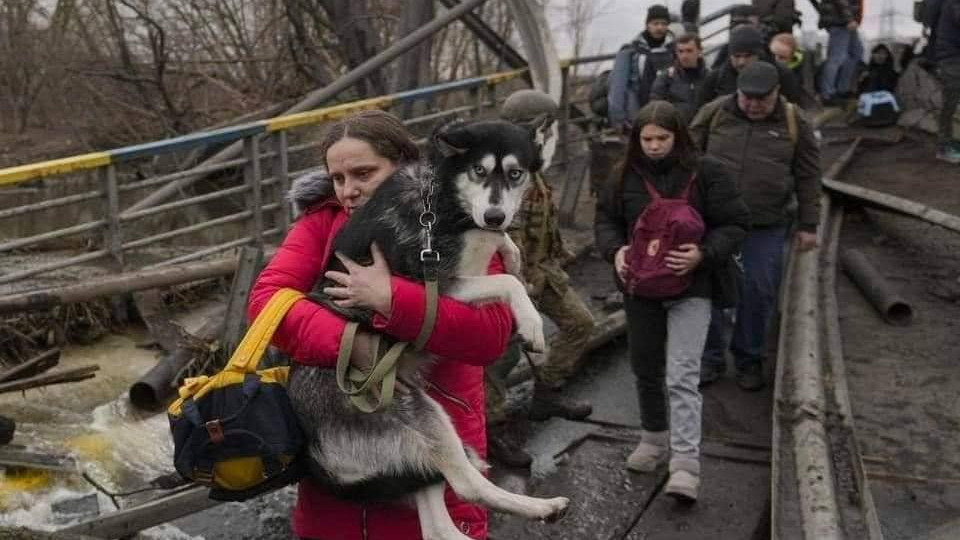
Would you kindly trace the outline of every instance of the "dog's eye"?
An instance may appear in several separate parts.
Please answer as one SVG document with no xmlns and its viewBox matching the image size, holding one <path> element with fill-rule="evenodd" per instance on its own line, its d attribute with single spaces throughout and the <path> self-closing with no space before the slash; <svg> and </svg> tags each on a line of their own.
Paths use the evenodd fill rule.
<svg viewBox="0 0 960 540">
<path fill-rule="evenodd" d="M 476 165 L 472 168 L 476 176 L 482 177 L 486 176 L 487 172 L 485 168 L 480 165 Z"/>
<path fill-rule="evenodd" d="M 512 180 L 516 181 L 520 180 L 523 176 L 524 172 L 522 170 L 518 169 L 514 169 L 514 170 L 509 171 L 509 178 Z"/>
</svg>

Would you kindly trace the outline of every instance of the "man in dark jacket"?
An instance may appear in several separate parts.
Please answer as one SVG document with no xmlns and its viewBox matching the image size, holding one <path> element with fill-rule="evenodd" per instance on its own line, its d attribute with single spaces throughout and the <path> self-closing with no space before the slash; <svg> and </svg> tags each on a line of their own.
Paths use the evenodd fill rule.
<svg viewBox="0 0 960 540">
<path fill-rule="evenodd" d="M 617 54 L 609 78 L 608 101 L 608 118 L 611 126 L 628 131 L 630 120 L 636 112 L 649 101 L 650 90 L 656 77 L 657 72 L 669 66 L 674 60 L 673 44 L 669 34 L 670 15 L 666 6 L 655 4 L 648 9 L 646 21 L 646 29 L 631 42 L 623 46 Z"/>
<path fill-rule="evenodd" d="M 820 93 L 825 105 L 836 104 L 841 100 L 850 97 L 854 90 L 854 79 L 859 63 L 863 61 L 864 48 L 857 30 L 862 19 L 862 0 L 821 0 L 816 6 L 819 12 L 819 27 L 826 30 L 829 36 L 827 55 L 821 78 Z"/>
<path fill-rule="evenodd" d="M 794 0 L 752 0 L 752 4 L 760 21 L 761 26 L 768 38 L 777 34 L 784 33 L 791 33 L 797 18 Z"/>
<path fill-rule="evenodd" d="M 699 37 L 693 34 L 686 34 L 678 38 L 675 42 L 675 53 L 676 59 L 673 65 L 659 72 L 651 90 L 650 99 L 667 101 L 673 104 L 681 113 L 687 123 L 692 119 L 697 109 L 696 100 L 700 85 L 706 76 L 707 71 L 702 58 L 702 46 Z"/>
<path fill-rule="evenodd" d="M 759 30 L 750 26 L 741 26 L 731 34 L 729 45 L 730 55 L 729 60 L 721 67 L 710 72 L 701 85 L 697 100 L 697 109 L 719 97 L 737 91 L 737 78 L 741 70 L 757 60 L 772 62 L 762 35 Z M 797 104 L 802 108 L 807 109 L 816 106 L 812 99 L 804 94 L 792 72 L 785 66 L 773 62 L 779 74 L 780 93 L 789 101 Z"/>
<path fill-rule="evenodd" d="M 940 142 L 937 154 L 937 158 L 953 164 L 960 164 L 960 141 L 953 131 L 954 119 L 960 97 L 960 0 L 927 0 L 923 23 L 931 29 L 930 42 L 928 46 L 932 54 L 932 59 L 937 63 L 939 77 L 943 85 L 943 102 L 939 123 L 939 132 Z"/>
<path fill-rule="evenodd" d="M 727 166 L 734 175 L 751 213 L 752 228 L 742 246 L 743 281 L 731 348 L 735 361 L 738 385 L 747 391 L 763 388 L 762 361 L 766 351 L 766 329 L 778 295 L 784 247 L 789 227 L 794 218 L 790 210 L 795 196 L 798 203 L 796 242 L 800 251 L 816 247 L 816 232 L 819 219 L 820 178 L 819 151 L 811 126 L 791 104 L 780 98 L 778 71 L 771 63 L 758 61 L 745 68 L 738 77 L 737 94 L 719 98 L 701 109 L 690 128 L 695 141 L 705 152 Z M 725 370 L 723 315 L 715 310 L 702 365 L 701 384 L 718 379 Z"/>
<path fill-rule="evenodd" d="M 730 13 L 729 32 L 731 36 L 739 28 L 743 26 L 750 26 L 759 30 L 761 29 L 760 19 L 755 8 L 749 4 L 739 4 L 731 7 Z M 729 43 L 724 43 L 717 52 L 710 67 L 712 70 L 716 70 L 726 64 L 730 56 L 729 47 Z"/>
</svg>

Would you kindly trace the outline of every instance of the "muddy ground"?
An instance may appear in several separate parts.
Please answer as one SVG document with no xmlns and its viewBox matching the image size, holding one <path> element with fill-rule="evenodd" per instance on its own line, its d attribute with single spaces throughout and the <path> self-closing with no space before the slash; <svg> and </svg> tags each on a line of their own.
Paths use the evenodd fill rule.
<svg viewBox="0 0 960 540">
<path fill-rule="evenodd" d="M 886 540 L 925 538 L 939 528 L 941 533 L 960 518 L 960 385 L 960 234 L 916 220 L 871 210 L 851 211 L 844 222 L 840 249 L 855 247 L 864 253 L 912 306 L 915 316 L 912 324 L 901 328 L 884 323 L 847 276 L 838 275 L 838 295 L 844 351 L 857 433 L 873 494 Z M 911 199 L 960 216 L 960 169 L 932 159 L 935 147 L 929 137 L 909 136 L 893 148 L 865 148 L 845 174 L 845 181 Z M 960 530 L 953 529 L 954 533 L 941 538 L 960 538 Z"/>
</svg>

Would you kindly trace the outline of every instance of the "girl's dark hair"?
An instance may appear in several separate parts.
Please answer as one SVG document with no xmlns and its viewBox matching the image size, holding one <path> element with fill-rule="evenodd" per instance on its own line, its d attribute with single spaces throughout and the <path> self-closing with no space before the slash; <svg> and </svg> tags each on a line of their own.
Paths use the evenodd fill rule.
<svg viewBox="0 0 960 540">
<path fill-rule="evenodd" d="M 420 151 L 399 118 L 387 112 L 379 110 L 366 110 L 346 117 L 330 125 L 321 137 L 319 149 L 322 163 L 326 166 L 326 154 L 330 147 L 344 138 L 354 138 L 368 143 L 377 154 L 398 164 L 413 162 L 420 159 Z"/>
<path fill-rule="evenodd" d="M 699 152 L 694 144 L 682 114 L 671 104 L 665 101 L 656 100 L 650 102 L 636 113 L 633 120 L 624 158 L 619 165 L 617 176 L 621 191 L 627 172 L 632 168 L 641 172 L 648 171 L 653 172 L 653 161 L 643 152 L 640 140 L 640 134 L 643 128 L 647 125 L 653 124 L 674 134 L 674 146 L 670 156 L 680 166 L 691 171 L 696 170 L 699 164 Z"/>
</svg>

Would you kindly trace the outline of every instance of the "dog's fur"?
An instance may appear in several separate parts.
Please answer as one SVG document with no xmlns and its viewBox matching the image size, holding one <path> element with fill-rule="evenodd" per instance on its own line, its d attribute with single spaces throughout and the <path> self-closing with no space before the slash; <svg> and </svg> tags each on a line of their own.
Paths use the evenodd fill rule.
<svg viewBox="0 0 960 540">
<path fill-rule="evenodd" d="M 533 349 L 543 348 L 542 320 L 516 276 L 520 269 L 519 253 L 505 232 L 518 208 L 530 177 L 542 165 L 536 138 L 538 126 L 522 127 L 499 121 L 449 125 L 434 135 L 430 163 L 406 166 L 393 174 L 349 219 L 334 241 L 334 249 L 356 261 L 368 261 L 371 243 L 378 242 L 393 273 L 422 281 L 421 248 L 424 228 L 419 224 L 425 186 L 433 181 L 435 193 L 433 208 L 438 218 L 434 228 L 433 248 L 440 252 L 439 279 L 441 293 L 469 302 L 500 299 L 510 303 L 519 332 Z M 430 385 L 425 378 L 431 362 L 427 354 L 407 354 L 401 362 L 397 392 L 390 407 L 373 415 L 357 411 L 337 388 L 332 370 L 296 365 L 291 372 L 289 394 L 308 437 L 310 474 L 336 495 L 358 501 L 396 498 L 413 493 L 425 539 L 466 540 L 448 515 L 444 506 L 442 480 L 446 480 L 462 499 L 535 519 L 552 519 L 561 516 L 570 502 L 565 498 L 541 499 L 512 494 L 490 483 L 477 469 L 485 466 L 470 448 L 465 449 L 445 411 L 425 391 Z M 296 182 L 291 196 L 299 208 L 332 193 L 332 183 L 321 173 Z M 369 310 L 340 308 L 318 290 L 332 283 L 322 281 L 310 297 L 347 318 L 369 325 L 372 315 Z M 487 265 L 495 252 L 502 252 L 509 274 L 486 276 Z M 340 264 L 332 258 L 331 270 Z"/>
</svg>

